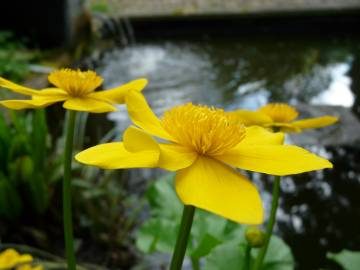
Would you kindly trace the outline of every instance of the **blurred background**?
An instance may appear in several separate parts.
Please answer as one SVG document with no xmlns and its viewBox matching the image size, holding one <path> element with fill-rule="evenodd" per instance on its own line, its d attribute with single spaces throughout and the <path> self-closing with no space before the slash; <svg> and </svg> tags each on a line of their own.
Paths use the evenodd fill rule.
<svg viewBox="0 0 360 270">
<path fill-rule="evenodd" d="M 0 76 L 36 88 L 47 87 L 47 74 L 56 68 L 67 67 L 96 70 L 104 79 L 103 88 L 110 88 L 140 77 L 147 77 L 150 82 L 144 93 L 155 112 L 159 115 L 172 106 L 190 101 L 221 107 L 227 110 L 242 108 L 255 109 L 269 102 L 286 102 L 296 107 L 303 117 L 321 116 L 326 114 L 340 116 L 339 125 L 289 136 L 288 142 L 300 145 L 329 159 L 334 163 L 334 169 L 284 178 L 281 186 L 282 194 L 276 232 L 291 249 L 296 269 L 343 269 L 328 255 L 343 250 L 360 250 L 360 26 L 360 0 L 354 0 L 81 0 L 27 1 L 13 0 L 2 2 L 0 21 Z M 63 253 L 61 209 L 61 192 L 63 139 L 62 134 L 64 112 L 60 106 L 53 106 L 46 110 L 14 112 L 0 108 L 0 248 L 10 244 L 50 260 L 59 260 Z M 161 170 L 132 170 L 112 172 L 83 167 L 74 163 L 74 216 L 77 253 L 80 262 L 92 269 L 164 269 L 169 258 L 156 241 L 166 241 L 166 227 L 162 236 L 150 245 L 144 244 L 155 233 L 145 226 L 152 215 L 150 210 L 157 196 L 167 196 L 154 180 L 165 175 Z M 82 115 L 77 119 L 76 146 L 78 150 L 103 142 L 120 139 L 122 133 L 130 123 L 125 108 L 107 115 Z M 252 173 L 252 178 L 260 189 L 266 209 L 270 207 L 271 178 Z M 15 95 L 1 88 L 0 99 L 6 99 Z"/>
</svg>

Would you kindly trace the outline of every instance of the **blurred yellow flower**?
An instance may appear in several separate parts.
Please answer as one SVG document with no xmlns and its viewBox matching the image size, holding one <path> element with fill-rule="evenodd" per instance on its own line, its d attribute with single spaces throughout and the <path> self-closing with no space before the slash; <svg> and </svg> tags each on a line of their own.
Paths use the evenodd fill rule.
<svg viewBox="0 0 360 270">
<path fill-rule="evenodd" d="M 338 121 L 338 117 L 329 116 L 325 116 L 314 118 L 310 118 L 293 121 L 298 117 L 299 114 L 295 108 L 286 104 L 282 103 L 270 103 L 260 108 L 256 111 L 242 110 L 237 110 L 228 113 L 234 115 L 239 118 L 237 119 L 246 126 L 250 126 L 255 125 L 262 126 L 268 128 L 277 128 L 284 132 L 300 132 L 304 129 L 313 128 L 318 128 L 323 127 L 334 124 Z"/>
<path fill-rule="evenodd" d="M 10 269 L 14 267 L 19 264 L 28 263 L 33 261 L 33 257 L 31 255 L 27 254 L 22 254 L 24 255 L 19 254 L 16 250 L 12 249 L 6 249 L 6 250 L 0 253 L 0 269 Z"/>
<path fill-rule="evenodd" d="M 95 89 L 102 84 L 103 79 L 92 71 L 85 71 L 66 69 L 62 69 L 49 73 L 48 80 L 56 87 L 37 90 L 21 86 L 0 77 L 0 86 L 21 94 L 31 96 L 31 99 L 25 100 L 9 100 L 1 101 L 0 104 L 8 108 L 16 110 L 31 108 L 43 108 L 58 102 L 64 102 L 63 107 L 70 110 L 91 112 L 94 113 L 101 113 L 115 111 L 118 109 L 112 105 L 124 103 L 124 97 L 129 90 L 141 91 L 147 84 L 147 79 L 139 79 L 109 90 L 95 92 Z"/>
<path fill-rule="evenodd" d="M 165 113 L 162 119 L 158 119 L 149 107 L 144 97 L 136 91 L 130 91 L 125 99 L 131 120 L 140 128 L 130 127 L 124 133 L 123 142 L 116 142 L 98 145 L 81 152 L 75 157 L 79 162 L 107 169 L 113 169 L 143 167 L 158 167 L 171 171 L 177 171 L 176 180 L 176 192 L 184 204 L 196 206 L 237 222 L 251 224 L 259 224 L 263 222 L 263 207 L 256 187 L 240 173 L 233 168 L 236 167 L 247 170 L 277 175 L 286 175 L 333 167 L 330 162 L 296 146 L 282 145 L 284 137 L 283 133 L 272 133 L 260 127 L 254 127 L 246 128 L 239 123 L 236 118 L 219 109 L 194 105 L 190 103 L 175 107 Z M 168 143 L 158 143 L 149 134 L 168 141 Z"/>
<path fill-rule="evenodd" d="M 44 269 L 43 266 L 40 265 L 36 266 L 32 266 L 28 264 L 26 264 L 24 265 L 19 266 L 15 269 L 18 270 L 42 270 Z"/>
</svg>

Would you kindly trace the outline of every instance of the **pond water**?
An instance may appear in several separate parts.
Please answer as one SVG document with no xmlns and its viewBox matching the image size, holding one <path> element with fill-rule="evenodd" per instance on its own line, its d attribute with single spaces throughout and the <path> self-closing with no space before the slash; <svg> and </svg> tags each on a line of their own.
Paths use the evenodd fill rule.
<svg viewBox="0 0 360 270">
<path fill-rule="evenodd" d="M 280 101 L 296 105 L 305 116 L 328 114 L 341 116 L 342 121 L 340 125 L 289 137 L 289 142 L 299 143 L 328 158 L 334 163 L 334 169 L 316 172 L 293 177 L 285 177 L 282 182 L 281 208 L 279 212 L 279 220 L 276 230 L 291 247 L 296 258 L 298 269 L 316 269 L 320 268 L 337 269 L 326 258 L 326 251 L 337 252 L 343 248 L 360 250 L 360 151 L 357 146 L 360 138 L 360 126 L 356 116 L 360 111 L 359 99 L 360 83 L 360 40 L 351 35 L 285 36 L 274 36 L 258 37 L 253 35 L 249 37 L 236 38 L 146 41 L 124 48 L 114 48 L 104 53 L 99 62 L 98 71 L 104 78 L 106 87 L 111 87 L 139 77 L 146 77 L 151 82 L 144 92 L 156 114 L 161 115 L 163 111 L 174 105 L 189 102 L 200 103 L 222 107 L 226 110 L 240 108 L 255 109 L 269 102 Z M 270 205 L 271 179 L 254 174 L 254 180 L 261 190 L 266 205 Z M 129 124 L 126 112 L 110 113 L 107 117 L 123 131 Z"/>
</svg>

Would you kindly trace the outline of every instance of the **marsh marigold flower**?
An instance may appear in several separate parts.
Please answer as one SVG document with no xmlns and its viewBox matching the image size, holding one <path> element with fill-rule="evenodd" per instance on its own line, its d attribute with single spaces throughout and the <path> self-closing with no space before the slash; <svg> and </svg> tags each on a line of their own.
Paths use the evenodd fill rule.
<svg viewBox="0 0 360 270">
<path fill-rule="evenodd" d="M 33 257 L 31 255 L 27 254 L 20 254 L 14 249 L 13 249 L 9 248 L 11 249 L 6 249 L 6 250 L 0 253 L 0 269 L 10 269 L 18 265 L 26 263 L 29 263 L 33 261 Z"/>
<path fill-rule="evenodd" d="M 175 183 L 177 194 L 184 204 L 196 206 L 237 222 L 251 224 L 258 224 L 263 222 L 263 207 L 256 187 L 234 168 L 239 168 L 252 171 L 277 175 L 286 175 L 333 167 L 330 162 L 296 146 L 282 145 L 284 137 L 283 133 L 272 133 L 260 127 L 254 127 L 246 128 L 239 123 L 236 118 L 219 109 L 195 105 L 190 103 L 175 107 L 165 113 L 162 119 L 158 119 L 149 107 L 143 96 L 132 90 L 125 98 L 129 114 L 136 127 L 131 126 L 124 133 L 123 142 L 116 142 L 98 145 L 81 152 L 75 157 L 79 162 L 107 169 L 131 168 L 140 167 L 146 168 L 153 167 L 158 167 L 171 171 L 177 171 Z M 149 135 L 153 135 L 169 142 L 158 142 Z"/>
<path fill-rule="evenodd" d="M 23 265 L 22 265 L 16 268 L 16 270 L 42 270 L 44 269 L 43 266 L 40 265 L 34 266 L 27 264 Z"/>
<path fill-rule="evenodd" d="M 113 105 L 124 103 L 124 97 L 129 90 L 141 91 L 147 84 L 147 79 L 141 79 L 135 80 L 123 85 L 104 91 L 95 91 L 102 83 L 104 80 L 93 71 L 85 71 L 66 69 L 61 69 L 56 71 L 51 72 L 48 77 L 49 82 L 55 86 L 55 87 L 38 90 L 33 89 L 16 84 L 0 77 L 0 87 L 7 88 L 14 92 L 29 96 L 31 96 L 31 99 L 25 100 L 6 100 L 0 102 L 4 106 L 11 109 L 18 110 L 30 108 L 43 108 L 58 102 L 63 102 L 63 107 L 70 110 L 91 112 L 92 113 L 101 113 L 115 111 L 118 109 Z"/>
<path fill-rule="evenodd" d="M 338 118 L 333 116 L 326 116 L 296 120 L 299 115 L 298 111 L 293 107 L 283 103 L 269 103 L 256 111 L 242 110 L 238 110 L 228 113 L 235 115 L 244 125 L 249 126 L 255 125 L 262 126 L 268 128 L 277 128 L 284 132 L 300 132 L 304 129 L 325 127 L 326 126 L 331 125 L 338 121 Z"/>
</svg>

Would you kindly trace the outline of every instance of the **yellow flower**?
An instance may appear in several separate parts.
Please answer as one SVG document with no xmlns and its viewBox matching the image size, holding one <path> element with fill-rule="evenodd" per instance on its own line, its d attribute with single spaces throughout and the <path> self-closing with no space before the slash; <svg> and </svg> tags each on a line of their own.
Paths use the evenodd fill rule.
<svg viewBox="0 0 360 270">
<path fill-rule="evenodd" d="M 107 169 L 131 168 L 140 167 L 158 167 L 171 171 L 177 171 L 176 178 L 176 192 L 185 205 L 192 205 L 212 212 L 229 219 L 240 223 L 259 224 L 263 222 L 263 209 L 259 194 L 255 186 L 239 172 L 234 169 L 234 167 L 252 171 L 278 175 L 286 175 L 333 167 L 330 162 L 296 146 L 282 145 L 284 137 L 283 133 L 272 133 L 260 127 L 245 128 L 238 122 L 236 118 L 219 109 L 193 105 L 191 103 L 173 108 L 165 113 L 162 119 L 158 119 L 148 106 L 143 96 L 131 90 L 125 99 L 131 119 L 140 128 L 130 127 L 124 133 L 123 142 L 116 142 L 98 145 L 81 152 L 75 157 L 79 162 Z M 159 143 L 152 138 L 150 134 L 169 142 Z"/>
<path fill-rule="evenodd" d="M 94 113 L 101 113 L 115 111 L 118 109 L 112 105 L 124 103 L 124 97 L 129 90 L 141 91 L 147 84 L 147 79 L 141 79 L 135 80 L 121 86 L 105 91 L 95 91 L 103 82 L 102 78 L 92 71 L 85 71 L 66 69 L 60 69 L 49 74 L 48 79 L 55 87 L 41 90 L 37 90 L 21 86 L 0 77 L 0 86 L 11 90 L 14 92 L 26 95 L 31 96 L 31 99 L 25 100 L 6 100 L 0 102 L 4 106 L 11 109 L 18 110 L 30 108 L 43 108 L 58 102 L 64 102 L 63 107 L 70 110 L 91 112 Z"/>
<path fill-rule="evenodd" d="M 16 270 L 42 270 L 44 269 L 43 266 L 40 265 L 36 266 L 32 266 L 28 264 L 24 264 L 26 265 L 22 265 L 16 268 Z"/>
<path fill-rule="evenodd" d="M 229 113 L 229 114 L 237 116 L 240 122 L 247 126 L 257 125 L 262 126 L 268 128 L 278 128 L 284 132 L 300 132 L 304 129 L 311 128 L 318 128 L 327 126 L 333 124 L 338 121 L 338 117 L 329 116 L 325 116 L 314 118 L 303 119 L 294 121 L 298 116 L 299 114 L 295 108 L 286 104 L 282 103 L 270 103 L 260 108 L 256 111 L 241 110 L 237 110 Z"/>
<path fill-rule="evenodd" d="M 27 254 L 22 254 L 24 255 L 19 254 L 16 250 L 12 249 L 6 249 L 6 250 L 0 253 L 0 269 L 10 269 L 14 267 L 19 264 L 32 262 L 33 261 L 33 257 L 31 255 Z"/>
</svg>

